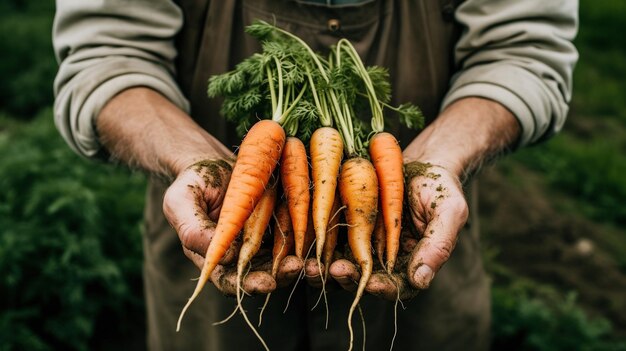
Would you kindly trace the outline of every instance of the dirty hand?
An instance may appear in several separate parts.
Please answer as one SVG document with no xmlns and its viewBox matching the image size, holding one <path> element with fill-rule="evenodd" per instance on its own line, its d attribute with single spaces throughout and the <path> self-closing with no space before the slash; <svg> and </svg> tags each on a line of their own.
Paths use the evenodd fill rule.
<svg viewBox="0 0 626 351">
<path fill-rule="evenodd" d="M 406 165 L 406 188 L 409 212 L 404 214 L 406 219 L 412 221 L 417 232 L 411 232 L 406 224 L 403 230 L 396 268 L 391 276 L 382 268 L 374 272 L 366 287 L 366 292 L 391 300 L 413 298 L 420 290 L 428 288 L 435 274 L 448 259 L 456 243 L 458 233 L 464 225 L 468 217 L 468 208 L 459 178 L 445 168 L 425 163 L 412 162 Z M 341 287 L 350 291 L 356 290 L 360 274 L 358 268 L 349 259 L 338 259 L 330 267 L 330 274 Z M 306 264 L 306 270 L 309 283 L 315 286 L 321 286 L 316 260 L 309 260 Z"/>
<path fill-rule="evenodd" d="M 214 233 L 221 207 L 232 170 L 231 164 L 226 160 L 205 160 L 191 165 L 180 172 L 174 181 L 166 191 L 163 203 L 163 211 L 170 224 L 176 231 L 181 241 L 184 253 L 200 270 L 204 263 L 204 256 Z M 274 290 L 277 285 L 281 286 L 289 283 L 296 278 L 302 267 L 302 262 L 292 257 L 285 258 L 281 264 L 276 281 L 271 275 L 267 263 L 271 256 L 266 250 L 260 250 L 253 262 L 253 267 L 246 276 L 243 286 L 244 290 L 249 293 L 268 293 Z M 222 265 L 218 265 L 211 276 L 211 281 L 221 292 L 227 295 L 236 295 L 236 271 L 234 266 L 239 249 L 240 244 L 239 240 L 235 240 L 221 261 Z"/>
</svg>

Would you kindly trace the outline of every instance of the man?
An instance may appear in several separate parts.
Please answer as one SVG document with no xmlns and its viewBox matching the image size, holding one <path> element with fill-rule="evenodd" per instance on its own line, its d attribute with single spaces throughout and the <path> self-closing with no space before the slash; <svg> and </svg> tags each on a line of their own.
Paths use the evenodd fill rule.
<svg viewBox="0 0 626 351">
<path fill-rule="evenodd" d="M 428 173 L 437 174 L 437 180 L 416 172 L 407 184 L 411 207 L 410 215 L 421 239 L 415 247 L 410 246 L 402 297 L 414 297 L 399 311 L 396 344 L 402 349 L 471 350 L 486 349 L 489 344 L 489 292 L 487 279 L 481 264 L 477 233 L 468 229 L 468 207 L 462 186 L 484 161 L 506 151 L 543 140 L 558 131 L 564 123 L 571 90 L 571 77 L 577 54 L 571 43 L 577 28 L 576 1 L 498 1 L 480 0 L 380 1 L 346 0 L 335 3 L 315 0 L 205 1 L 69 1 L 58 0 L 53 42 L 61 64 L 55 84 L 55 118 L 60 131 L 74 150 L 88 157 L 113 158 L 151 173 L 145 215 L 145 281 L 150 350 L 258 349 L 261 345 L 239 318 L 215 327 L 210 326 L 230 313 L 234 302 L 220 293 L 233 294 L 232 275 L 221 266 L 211 278 L 216 288 L 208 288 L 188 311 L 179 334 L 174 332 L 177 315 L 194 288 L 194 279 L 202 262 L 224 192 L 230 168 L 220 166 L 218 174 L 223 182 L 206 183 L 203 176 L 210 170 L 190 166 L 204 160 L 231 160 L 233 146 L 239 143 L 233 128 L 218 115 L 219 101 L 206 98 L 207 77 L 224 72 L 259 48 L 257 43 L 243 33 L 243 27 L 258 18 L 275 23 L 301 37 L 319 51 L 343 37 L 350 39 L 366 62 L 390 68 L 395 102 L 413 101 L 423 109 L 429 124 L 419 135 L 399 128 L 392 129 L 404 147 L 405 163 L 429 164 Z M 282 311 L 289 289 L 275 287 L 291 283 L 304 263 L 290 257 L 284 261 L 277 282 L 261 269 L 249 273 L 243 287 L 252 294 L 275 291 L 259 331 L 272 349 L 347 349 L 346 318 L 352 295 L 339 290 L 329 294 L 330 326 L 325 330 L 323 308 L 310 311 L 320 291 L 301 284 L 284 315 Z M 393 305 L 375 295 L 394 300 L 397 287 L 384 275 L 373 276 L 361 304 L 367 328 L 367 347 L 374 350 L 391 346 L 393 334 Z M 335 281 L 346 290 L 353 290 L 359 272 L 348 261 L 339 261 L 330 268 Z M 248 313 L 254 312 L 264 299 L 249 298 Z M 446 189 L 446 197 L 436 200 L 438 187 Z M 309 277 L 310 284 L 317 285 L 316 277 Z M 307 266 L 310 275 L 317 270 Z M 180 243 L 187 258 L 180 254 Z"/>
</svg>

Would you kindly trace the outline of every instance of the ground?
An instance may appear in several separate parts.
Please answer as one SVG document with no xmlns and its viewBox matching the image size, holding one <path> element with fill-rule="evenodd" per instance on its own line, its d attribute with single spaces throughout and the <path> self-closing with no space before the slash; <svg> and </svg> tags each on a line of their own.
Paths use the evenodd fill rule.
<svg viewBox="0 0 626 351">
<path fill-rule="evenodd" d="M 579 215 L 569 214 L 562 208 L 567 208 L 567 198 L 547 189 L 544 178 L 518 164 L 508 163 L 504 166 L 489 167 L 484 170 L 479 179 L 480 195 L 481 229 L 483 233 L 485 250 L 494 253 L 496 261 L 518 275 L 530 278 L 538 282 L 554 286 L 564 293 L 573 291 L 577 293 L 578 301 L 591 316 L 603 316 L 611 320 L 617 334 L 626 335 L 626 281 L 626 274 L 614 257 L 607 238 L 623 236 L 617 229 L 593 222 Z"/>
</svg>

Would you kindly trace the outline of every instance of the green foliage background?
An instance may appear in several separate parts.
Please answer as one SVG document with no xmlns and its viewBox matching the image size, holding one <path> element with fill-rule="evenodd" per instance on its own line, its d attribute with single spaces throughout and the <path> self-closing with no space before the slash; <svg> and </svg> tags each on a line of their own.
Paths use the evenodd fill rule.
<svg viewBox="0 0 626 351">
<path fill-rule="evenodd" d="M 143 175 L 120 167 L 85 161 L 71 152 L 60 138 L 52 123 L 52 83 L 57 66 L 53 56 L 50 40 L 54 7 L 52 2 L 11 0 L 0 3 L 0 102 L 0 350 L 92 350 L 118 348 L 143 349 L 144 328 L 141 271 L 141 216 L 145 179 Z M 626 143 L 626 42 L 617 38 L 623 33 L 626 4 L 622 1 L 600 1 L 582 0 L 581 5 L 581 30 L 576 42 L 582 56 L 575 75 L 575 91 L 570 121 L 562 134 L 546 144 L 522 150 L 501 162 L 496 171 L 512 183 L 526 181 L 517 177 L 519 170 L 540 178 L 539 185 L 548 189 L 558 212 L 589 220 L 595 227 L 607 229 L 597 243 L 617 265 L 619 272 L 626 275 L 626 246 L 622 229 L 626 221 Z M 493 278 L 494 350 L 626 350 L 626 333 L 617 329 L 610 316 L 586 313 L 595 306 L 581 304 L 578 292 L 534 280 L 503 264 L 500 255 L 491 246 L 498 234 L 487 227 L 485 257 L 489 271 Z"/>
<path fill-rule="evenodd" d="M 626 326 L 619 315 L 623 315 L 626 295 L 626 234 L 623 228 L 626 223 L 626 101 L 626 41 L 620 38 L 625 29 L 626 2 L 605 0 L 598 1 L 580 0 L 580 30 L 575 42 L 580 54 L 580 59 L 574 73 L 574 92 L 568 121 L 562 133 L 546 143 L 521 150 L 498 163 L 495 173 L 524 192 L 522 201 L 530 200 L 518 207 L 535 206 L 532 193 L 540 193 L 547 206 L 538 206 L 540 211 L 549 207 L 548 218 L 540 216 L 530 227 L 540 230 L 550 228 L 536 236 L 523 235 L 508 249 L 521 251 L 523 246 L 545 246 L 551 249 L 543 269 L 531 260 L 542 255 L 515 256 L 530 259 L 511 266 L 501 247 L 493 246 L 501 243 L 503 232 L 516 230 L 485 226 L 487 266 L 494 280 L 493 295 L 493 348 L 499 350 L 626 350 Z M 559 244 L 577 243 L 581 239 L 589 240 L 593 245 L 593 254 L 570 258 L 567 250 L 549 243 L 555 240 L 541 235 L 561 236 Z M 580 276 L 577 283 L 568 274 Z M 602 294 L 600 298 L 590 298 L 594 294 Z M 532 217 L 520 220 L 533 222 Z M 535 214 L 531 209 L 523 213 Z M 486 221 L 495 219 L 486 215 Z M 601 281 L 606 276 L 609 282 Z"/>
<path fill-rule="evenodd" d="M 141 219 L 145 184 L 144 175 L 108 165 L 85 161 L 70 151 L 55 130 L 51 108 L 53 101 L 52 83 L 57 67 L 51 45 L 51 32 L 54 9 L 54 2 L 16 0 L 0 3 L 0 74 L 3 78 L 0 87 L 0 350 L 99 350 L 124 345 L 133 349 L 138 340 L 141 348 L 144 330 L 142 283 Z"/>
<path fill-rule="evenodd" d="M 0 124 L 10 127 L 0 134 L 0 236 L 0 350 L 93 350 L 99 343 L 96 338 L 106 338 L 104 327 L 119 338 L 133 337 L 138 325 L 143 325 L 142 310 L 140 219 L 143 201 L 144 179 L 141 175 L 99 164 L 88 164 L 69 151 L 54 129 L 51 110 L 44 107 L 30 123 L 25 124 L 0 116 Z"/>
</svg>

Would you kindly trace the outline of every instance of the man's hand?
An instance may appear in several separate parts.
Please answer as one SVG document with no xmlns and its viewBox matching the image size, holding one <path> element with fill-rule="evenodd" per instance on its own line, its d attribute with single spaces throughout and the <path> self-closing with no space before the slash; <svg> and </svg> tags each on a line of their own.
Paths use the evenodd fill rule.
<svg viewBox="0 0 626 351">
<path fill-rule="evenodd" d="M 408 279 L 412 286 L 419 289 L 427 289 L 435 274 L 449 258 L 457 240 L 457 235 L 466 222 L 469 214 L 468 206 L 462 191 L 461 183 L 458 177 L 443 167 L 430 165 L 415 161 L 405 165 L 405 169 L 408 199 L 411 219 L 416 228 L 419 235 L 419 242 L 413 251 L 407 268 Z"/>
<path fill-rule="evenodd" d="M 232 168 L 231 164 L 224 160 L 209 160 L 195 163 L 180 173 L 165 193 L 163 204 L 163 211 L 170 224 L 177 232 L 182 244 L 185 255 L 198 267 L 202 268 L 205 253 L 213 235 Z M 228 262 L 232 260 L 236 251 L 237 242 L 234 242 L 223 258 L 222 262 Z"/>
<path fill-rule="evenodd" d="M 204 263 L 204 255 L 214 234 L 215 228 L 232 169 L 230 163 L 225 160 L 208 160 L 195 163 L 181 172 L 165 193 L 163 208 L 165 216 L 179 235 L 185 255 L 201 270 Z M 253 266 L 246 276 L 242 286 L 247 293 L 268 293 L 274 290 L 278 285 L 282 286 L 291 282 L 296 278 L 302 267 L 302 262 L 294 257 L 285 258 L 281 264 L 276 280 L 271 276 L 269 263 L 271 252 L 261 249 L 253 261 Z M 235 240 L 222 259 L 222 264 L 215 269 L 211 277 L 213 284 L 226 295 L 234 295 L 236 291 L 236 271 L 234 266 L 241 242 Z"/>
<path fill-rule="evenodd" d="M 413 234 L 406 224 L 401 237 L 401 247 L 398 255 L 398 264 L 392 277 L 382 267 L 374 272 L 366 287 L 366 292 L 391 300 L 412 298 L 420 290 L 428 287 L 435 274 L 448 259 L 455 245 L 458 233 L 468 219 L 468 207 L 462 192 L 461 184 L 458 178 L 442 167 L 415 162 L 405 165 L 407 189 L 410 213 L 405 214 L 417 230 Z M 332 263 L 329 271 L 332 277 L 342 288 L 352 291 L 356 289 L 360 274 L 358 268 L 349 259 L 340 259 Z M 306 266 L 309 283 L 319 287 L 319 273 L 315 259 L 309 259 Z"/>
</svg>

